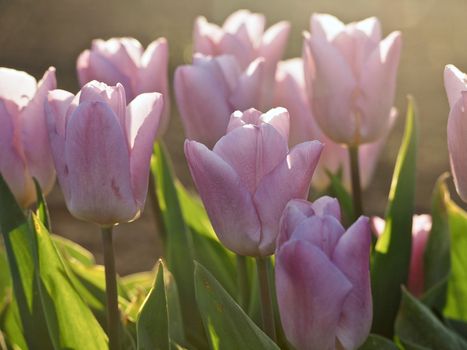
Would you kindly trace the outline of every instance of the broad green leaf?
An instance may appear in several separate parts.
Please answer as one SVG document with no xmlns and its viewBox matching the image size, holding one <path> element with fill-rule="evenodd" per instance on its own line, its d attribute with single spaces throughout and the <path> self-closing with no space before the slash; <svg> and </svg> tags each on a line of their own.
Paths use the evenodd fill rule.
<svg viewBox="0 0 467 350">
<path fill-rule="evenodd" d="M 130 300 L 133 298 L 138 296 L 142 294 L 146 296 L 152 288 L 154 281 L 154 271 L 143 271 L 145 272 L 140 272 L 125 276 L 120 278 L 120 283 L 122 287 L 126 292 Z"/>
<path fill-rule="evenodd" d="M 137 328 L 137 342 L 138 350 L 167 349 L 176 349 L 175 344 L 181 344 L 185 343 L 183 326 L 177 288 L 174 278 L 164 265 L 161 260 L 156 268 L 156 274 L 153 287 L 144 302 L 140 310 L 136 326 Z"/>
<path fill-rule="evenodd" d="M 10 299 L 8 303 L 0 313 L 0 328 L 4 334 L 6 344 L 11 348 L 17 348 L 23 350 L 27 350 L 28 346 L 25 338 L 20 318 L 18 306 L 15 300 Z"/>
<path fill-rule="evenodd" d="M 400 309 L 396 321 L 395 327 L 397 335 L 403 344 L 412 344 L 430 349 L 445 350 L 467 349 L 467 343 L 458 335 L 443 325 L 429 309 L 404 289 L 402 290 L 402 299 Z"/>
<path fill-rule="evenodd" d="M 59 250 L 61 255 L 65 260 L 69 261 L 73 259 L 86 266 L 91 266 L 95 265 L 95 260 L 93 254 L 81 246 L 76 243 L 61 236 L 56 235 L 52 235 L 52 239 Z"/>
<path fill-rule="evenodd" d="M 196 298 L 199 310 L 202 310 L 202 316 L 204 324 L 209 340 L 211 349 L 234 350 L 242 349 L 243 350 L 280 349 L 261 329 L 260 330 L 216 280 L 208 270 L 198 263 L 196 263 L 195 268 Z"/>
<path fill-rule="evenodd" d="M 35 246 L 35 237 L 34 233 L 21 209 L 18 205 L 2 176 L 0 176 L 0 230 L 3 236 L 6 251 L 10 270 L 15 298 L 19 310 L 18 314 L 21 321 L 21 326 L 30 349 L 49 349 L 53 347 L 48 333 L 39 295 L 39 290 L 36 280 L 36 273 L 33 255 L 33 250 Z"/>
<path fill-rule="evenodd" d="M 330 179 L 329 192 L 330 195 L 335 197 L 338 199 L 343 215 L 343 221 L 346 227 L 350 225 L 353 221 L 355 216 L 352 197 L 347 191 L 342 183 L 341 176 L 342 178 L 342 170 L 340 170 L 340 174 L 332 174 L 331 172 L 327 172 Z"/>
<path fill-rule="evenodd" d="M 40 295 L 48 329 L 55 349 L 107 349 L 107 336 L 88 307 L 76 291 L 69 277 L 64 263 L 47 230 L 39 218 L 33 214 L 32 221 L 37 238 L 37 247 L 34 255 L 38 274 L 37 279 L 40 289 Z"/>
<path fill-rule="evenodd" d="M 6 253 L 1 242 L 0 244 L 0 310 L 2 309 L 6 298 L 9 293 L 11 293 L 12 283 L 8 265 Z"/>
<path fill-rule="evenodd" d="M 359 349 L 360 350 L 398 350 L 398 347 L 392 342 L 388 339 L 378 335 L 372 334 L 370 334 L 365 342 Z"/>
<path fill-rule="evenodd" d="M 34 178 L 34 182 L 36 193 L 36 214 L 40 220 L 41 220 L 48 231 L 51 231 L 51 224 L 49 212 L 48 207 L 46 202 L 39 184 L 38 181 Z"/>
<path fill-rule="evenodd" d="M 373 254 L 371 275 L 372 279 L 373 307 L 373 332 L 392 338 L 394 320 L 396 316 L 401 297 L 400 286 L 407 282 L 411 251 L 412 227 L 412 218 L 414 211 L 415 179 L 418 131 L 417 120 L 414 110 L 413 100 L 409 97 L 407 113 L 405 132 L 396 163 L 389 195 L 389 201 L 385 219 L 386 221 L 384 232 L 378 240 Z"/>
</svg>

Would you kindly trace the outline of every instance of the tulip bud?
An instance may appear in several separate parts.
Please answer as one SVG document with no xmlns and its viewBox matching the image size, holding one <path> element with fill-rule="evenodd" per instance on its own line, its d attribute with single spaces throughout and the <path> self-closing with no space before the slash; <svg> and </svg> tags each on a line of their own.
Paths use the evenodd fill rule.
<svg viewBox="0 0 467 350">
<path fill-rule="evenodd" d="M 106 41 L 99 39 L 93 40 L 91 49 L 82 52 L 77 61 L 77 71 L 81 87 L 93 80 L 101 81 L 109 85 L 120 83 L 124 86 L 127 100 L 131 102 L 137 95 L 148 92 L 158 92 L 164 95 L 164 109 L 157 135 L 163 134 L 167 128 L 170 115 L 170 110 L 168 80 L 168 44 L 166 38 L 160 38 L 150 43 L 145 51 L 139 41 L 133 38 L 112 38 Z"/>
<path fill-rule="evenodd" d="M 462 72 L 453 65 L 449 65 L 445 67 L 444 78 L 444 83 L 449 102 L 450 110 L 448 121 L 447 130 L 448 147 L 450 158 L 451 168 L 457 192 L 463 201 L 467 203 L 467 160 L 464 153 L 467 149 L 467 141 L 465 136 L 467 131 L 467 75 Z"/>
<path fill-rule="evenodd" d="M 267 256 L 274 252 L 278 229 L 280 215 L 288 201 L 294 198 L 306 198 L 313 172 L 318 161 L 322 146 L 317 140 L 299 144 L 289 151 L 287 144 L 288 130 L 288 112 L 282 108 L 277 108 L 263 114 L 253 109 L 242 112 L 237 112 L 232 115 L 227 134 L 216 143 L 212 151 L 202 144 L 195 141 L 185 141 L 185 153 L 193 179 L 203 201 L 215 231 L 219 238 L 227 248 L 241 255 L 254 256 Z"/>
<path fill-rule="evenodd" d="M 150 158 L 163 107 L 162 95 L 158 93 L 146 93 L 136 96 L 127 107 L 124 88 L 121 84 L 111 87 L 103 83 L 92 81 L 84 86 L 76 96 L 62 90 L 54 90 L 49 93 L 46 108 L 49 137 L 58 177 L 68 209 L 75 217 L 104 226 L 109 226 L 119 223 L 132 221 L 138 217 L 144 206 L 148 184 Z"/>
<path fill-rule="evenodd" d="M 198 141 L 212 147 L 226 132 L 230 114 L 238 109 L 242 110 L 252 107 L 259 107 L 260 85 L 263 74 L 264 61 L 260 58 L 252 62 L 244 72 L 232 56 L 209 57 L 198 54 L 194 56 L 193 64 L 179 67 L 175 73 L 174 86 L 175 94 L 186 135 L 190 139 Z"/>
<path fill-rule="evenodd" d="M 296 58 L 279 62 L 276 77 L 275 104 L 286 108 L 290 114 L 290 136 L 289 145 L 293 145 L 310 140 L 319 140 L 325 145 L 312 181 L 312 187 L 320 191 L 325 190 L 330 182 L 328 172 L 335 174 L 342 170 L 342 181 L 347 190 L 351 190 L 350 167 L 347 147 L 334 142 L 323 133 L 316 122 L 306 92 L 302 59 Z M 359 147 L 359 160 L 362 188 L 366 188 L 370 183 L 380 154 L 386 142 L 387 137 L 397 116 L 397 110 L 393 108 L 390 115 L 390 126 L 379 140 L 373 143 L 365 144 Z"/>
<path fill-rule="evenodd" d="M 372 305 L 369 266 L 369 258 L 371 239 L 369 224 L 367 217 L 361 217 L 346 231 L 340 222 L 340 211 L 338 201 L 328 197 L 323 197 L 312 203 L 301 200 L 293 200 L 288 203 L 282 215 L 276 253 L 275 277 L 277 297 L 282 325 L 287 338 L 296 349 L 304 350 L 325 349 L 356 349 L 365 341 L 370 331 L 372 319 Z"/>
<path fill-rule="evenodd" d="M 424 256 L 426 245 L 427 244 L 432 225 L 432 220 L 430 215 L 423 214 L 423 215 L 413 215 L 412 234 L 412 246 L 410 263 L 409 274 L 407 285 L 409 291 L 414 295 L 418 297 L 422 296 L 424 289 Z M 371 222 L 373 231 L 378 237 L 382 235 L 384 231 L 385 223 L 384 219 L 377 217 L 372 217 Z"/>
<path fill-rule="evenodd" d="M 335 142 L 352 146 L 374 142 L 380 139 L 390 127 L 390 112 L 394 101 L 397 71 L 401 47 L 401 36 L 399 32 L 394 32 L 381 41 L 381 30 L 379 20 L 373 17 L 358 22 L 345 25 L 334 16 L 321 14 L 314 14 L 311 19 L 311 34 L 305 34 L 304 51 L 305 76 L 314 115 L 322 131 Z"/>
<path fill-rule="evenodd" d="M 6 68 L 0 68 L 0 122 L 1 126 L 0 131 L 0 172 L 9 186 L 19 204 L 23 207 L 29 207 L 36 199 L 36 193 L 33 178 L 36 178 L 44 194 L 50 193 L 55 181 L 55 170 L 49 147 L 44 108 L 44 104 L 48 91 L 56 88 L 55 68 L 49 68 L 45 73 L 41 81 L 37 83 L 35 78 L 24 72 Z"/>
</svg>

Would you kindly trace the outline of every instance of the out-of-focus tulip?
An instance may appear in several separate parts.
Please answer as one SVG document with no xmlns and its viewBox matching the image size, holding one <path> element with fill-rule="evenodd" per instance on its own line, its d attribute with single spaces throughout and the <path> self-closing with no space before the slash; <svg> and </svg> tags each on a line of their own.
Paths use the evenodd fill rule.
<svg viewBox="0 0 467 350">
<path fill-rule="evenodd" d="M 128 222 L 137 218 L 144 207 L 148 185 L 149 167 L 153 144 L 163 108 L 162 94 L 156 93 L 146 93 L 136 96 L 127 107 L 124 87 L 120 84 L 114 87 L 93 81 L 84 86 L 76 96 L 64 90 L 54 90 L 49 93 L 46 108 L 49 136 L 59 182 L 63 192 L 68 209 L 75 217 L 104 226 L 110 226 L 117 223 Z"/>
<path fill-rule="evenodd" d="M 280 215 L 289 200 L 296 198 L 306 198 L 313 172 L 318 161 L 322 146 L 318 141 L 311 141 L 299 144 L 289 151 L 287 144 L 288 134 L 288 112 L 282 108 L 275 108 L 264 114 L 253 109 L 242 112 L 236 112 L 232 115 L 227 134 L 218 141 L 212 151 L 202 144 L 195 141 L 185 141 L 185 152 L 192 176 L 206 208 L 216 233 L 225 246 L 238 254 L 250 256 L 266 256 L 273 253 L 278 232 Z"/>
<path fill-rule="evenodd" d="M 393 105 L 396 85 L 396 78 L 401 48 L 401 36 L 399 32 L 393 32 L 381 41 L 381 30 L 379 21 L 374 17 L 345 25 L 332 15 L 316 14 L 311 17 L 311 34 L 305 34 L 304 52 L 305 77 L 315 117 L 322 131 L 335 142 L 354 146 L 379 140 L 390 127 L 390 111 Z"/>
<path fill-rule="evenodd" d="M 194 31 L 194 52 L 210 56 L 231 55 L 236 59 L 241 69 L 244 70 L 254 61 L 259 58 L 264 58 L 264 69 L 265 73 L 262 80 L 261 88 L 261 108 L 266 108 L 270 107 L 272 96 L 272 86 L 277 63 L 282 58 L 288 39 L 290 28 L 290 24 L 285 21 L 278 22 L 265 31 L 265 18 L 263 14 L 253 13 L 247 10 L 238 10 L 229 16 L 225 21 L 222 27 L 208 22 L 205 17 L 198 17 L 195 22 Z"/>
<path fill-rule="evenodd" d="M 130 101 L 141 93 L 156 92 L 163 94 L 164 102 L 164 109 L 157 135 L 163 134 L 167 128 L 170 115 L 170 109 L 168 79 L 168 44 L 166 38 L 160 38 L 154 41 L 144 50 L 140 42 L 133 38 L 112 38 L 106 41 L 99 39 L 94 40 L 90 50 L 86 50 L 77 58 L 77 70 L 81 87 L 93 80 L 101 81 L 109 85 L 120 83 L 124 86 L 127 100 Z"/>
<path fill-rule="evenodd" d="M 323 190 L 328 186 L 330 181 L 327 172 L 336 173 L 342 168 L 342 180 L 345 187 L 350 191 L 351 185 L 349 157 L 347 147 L 334 142 L 323 133 L 316 122 L 306 93 L 302 59 L 296 58 L 279 62 L 276 75 L 276 81 L 275 104 L 286 108 L 290 114 L 290 134 L 289 145 L 293 145 L 310 140 L 320 140 L 324 146 L 317 168 L 313 177 L 312 186 L 318 190 Z M 361 184 L 363 188 L 368 186 L 373 175 L 380 153 L 384 146 L 390 130 L 397 115 L 397 111 L 394 107 L 391 111 L 389 128 L 384 132 L 383 136 L 376 142 L 362 145 L 359 149 Z"/>
<path fill-rule="evenodd" d="M 49 146 L 44 109 L 44 104 L 49 90 L 56 88 L 55 68 L 49 68 L 45 73 L 41 81 L 37 83 L 35 78 L 24 72 L 6 68 L 0 68 L 0 130 L 0 172 L 9 186 L 19 204 L 26 208 L 36 200 L 36 195 L 33 178 L 37 179 L 45 195 L 51 191 L 55 181 L 55 170 Z"/>
<path fill-rule="evenodd" d="M 450 108 L 447 129 L 448 146 L 450 158 L 451 168 L 457 192 L 463 201 L 467 203 L 467 160 L 465 153 L 467 150 L 467 141 L 466 137 L 467 133 L 467 75 L 462 72 L 453 65 L 449 65 L 445 67 L 444 76 L 444 82 Z"/>
<path fill-rule="evenodd" d="M 260 86 L 263 74 L 264 60 L 260 58 L 252 62 L 245 71 L 242 71 L 235 59 L 229 55 L 213 57 L 198 55 L 194 55 L 193 64 L 179 67 L 175 72 L 174 89 L 182 120 L 187 138 L 203 143 L 211 148 L 225 134 L 231 113 L 237 110 L 243 110 L 251 107 L 259 108 Z"/>
<path fill-rule="evenodd" d="M 419 298 L 424 292 L 424 253 L 431 229 L 432 225 L 431 215 L 423 214 L 422 215 L 413 215 L 412 234 L 412 245 L 410 265 L 409 275 L 407 285 L 410 292 Z M 384 219 L 377 217 L 373 217 L 371 220 L 373 231 L 378 237 L 384 232 L 385 223 Z"/>
<path fill-rule="evenodd" d="M 372 320 L 372 305 L 369 266 L 369 259 L 371 236 L 368 218 L 362 216 L 346 231 L 340 222 L 340 210 L 338 200 L 328 197 L 323 197 L 312 203 L 302 200 L 293 200 L 289 202 L 282 215 L 276 253 L 275 277 L 277 297 L 282 324 L 287 338 L 299 350 L 330 349 L 356 349 L 364 342 L 369 333 Z"/>
</svg>

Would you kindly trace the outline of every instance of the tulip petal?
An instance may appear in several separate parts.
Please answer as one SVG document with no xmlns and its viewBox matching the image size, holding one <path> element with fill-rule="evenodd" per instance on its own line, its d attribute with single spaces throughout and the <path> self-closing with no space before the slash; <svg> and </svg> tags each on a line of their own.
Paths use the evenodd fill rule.
<svg viewBox="0 0 467 350">
<path fill-rule="evenodd" d="M 37 87 L 36 79 L 30 75 L 24 72 L 12 69 L 0 67 L 0 97 L 6 99 L 14 101 L 19 107 L 25 106 L 34 95 L 36 91 Z"/>
<path fill-rule="evenodd" d="M 131 221 L 139 215 L 138 208 L 135 202 L 131 188 L 130 167 L 130 161 L 126 138 L 113 112 L 106 103 L 93 101 L 86 101 L 80 103 L 67 122 L 66 133 L 65 156 L 69 175 L 70 197 L 67 203 L 68 208 L 73 215 L 81 219 L 97 223 L 101 225 L 112 225 L 116 223 Z"/>
<path fill-rule="evenodd" d="M 282 214 L 279 227 L 280 227 L 280 231 L 277 239 L 276 246 L 276 251 L 279 250 L 282 245 L 290 239 L 290 235 L 295 231 L 298 225 L 309 217 L 315 214 L 311 203 L 305 200 L 301 199 L 291 199 L 287 204 Z"/>
<path fill-rule="evenodd" d="M 381 25 L 379 19 L 376 17 L 370 17 L 361 21 L 354 23 L 355 28 L 361 31 L 366 34 L 366 36 L 372 40 L 373 42 L 378 43 L 381 39 L 382 36 L 381 31 Z"/>
<path fill-rule="evenodd" d="M 216 45 L 220 40 L 223 34 L 221 28 L 215 24 L 209 23 L 205 17 L 200 16 L 196 18 L 194 26 L 193 35 L 193 53 L 200 53 L 204 55 L 215 56 L 221 53 L 217 52 Z"/>
<path fill-rule="evenodd" d="M 344 23 L 340 21 L 337 17 L 327 14 L 322 14 L 316 13 L 311 16 L 310 24 L 312 35 L 318 37 L 323 40 L 332 41 L 345 27 Z"/>
<path fill-rule="evenodd" d="M 185 153 L 191 173 L 207 211 L 215 231 L 219 238 L 227 248 L 241 255 L 258 256 L 257 248 L 260 237 L 260 225 L 251 196 L 242 181 L 233 168 L 214 152 L 196 141 L 185 141 Z"/>
<path fill-rule="evenodd" d="M 252 107 L 256 108 L 260 108 L 261 87 L 264 71 L 264 58 L 258 58 L 249 65 L 247 69 L 239 78 L 237 84 L 230 97 L 229 101 L 234 108 L 242 110 Z"/>
<path fill-rule="evenodd" d="M 150 161 L 155 137 L 159 126 L 163 109 L 163 96 L 158 93 L 144 93 L 136 97 L 127 107 L 127 116 L 126 123 L 127 139 L 131 149 L 130 158 L 130 170 L 133 193 L 138 206 L 143 209 L 147 193 Z"/>
<path fill-rule="evenodd" d="M 99 39 L 94 40 L 92 43 L 92 51 L 94 51 L 111 62 L 120 72 L 131 79 L 133 77 L 137 75 L 137 71 L 143 50 L 142 46 L 139 41 L 133 38 L 125 37 L 121 38 L 112 38 L 106 41 Z"/>
<path fill-rule="evenodd" d="M 79 83 L 80 86 L 84 86 L 87 83 L 93 80 L 93 75 L 92 70 L 90 66 L 90 50 L 87 49 L 80 54 L 77 59 L 76 66 Z"/>
<path fill-rule="evenodd" d="M 308 194 L 311 179 L 322 149 L 322 144 L 317 141 L 310 141 L 298 145 L 294 147 L 286 158 L 273 170 L 268 174 L 259 182 L 254 198 L 255 205 L 262 224 L 262 237 L 260 245 L 260 250 L 262 255 L 269 255 L 274 251 L 274 247 L 278 232 L 279 222 L 281 214 L 287 203 L 292 199 L 305 199 Z"/>
<path fill-rule="evenodd" d="M 322 196 L 316 200 L 312 203 L 312 207 L 315 213 L 320 216 L 328 215 L 332 216 L 337 219 L 337 221 L 341 222 L 341 215 L 340 206 L 338 200 L 334 198 L 327 196 Z"/>
<path fill-rule="evenodd" d="M 282 136 L 285 140 L 289 140 L 290 118 L 289 114 L 286 108 L 281 107 L 277 107 L 271 109 L 267 112 L 261 115 L 261 121 L 268 124 L 273 126 Z"/>
<path fill-rule="evenodd" d="M 333 265 L 325 254 L 313 245 L 302 241 L 292 241 L 284 244 L 278 252 L 276 258 L 275 276 L 277 296 L 281 320 L 287 339 L 298 349 L 302 350 L 325 349 L 334 349 L 336 340 L 336 330 L 340 316 L 342 306 L 352 286 L 345 276 Z"/>
<path fill-rule="evenodd" d="M 453 65 L 446 65 L 444 72 L 444 82 L 445 88 L 449 103 L 450 108 L 453 108 L 455 104 L 461 97 L 461 92 L 467 90 L 467 75 L 459 70 L 458 68 Z"/>
<path fill-rule="evenodd" d="M 254 108 L 250 108 L 242 112 L 242 111 L 238 110 L 232 113 L 229 122 L 227 129 L 227 133 L 231 132 L 231 131 L 248 124 L 251 124 L 259 126 L 261 124 L 260 120 L 262 113 L 258 110 Z"/>
<path fill-rule="evenodd" d="M 432 224 L 431 215 L 414 215 L 413 219 L 412 240 L 412 246 L 409 277 L 407 283 L 408 289 L 414 296 L 418 297 L 422 296 L 424 289 L 424 255 L 427 242 L 431 230 Z"/>
<path fill-rule="evenodd" d="M 257 13 L 253 13 L 247 10 L 238 10 L 230 15 L 225 21 L 223 25 L 223 30 L 228 33 L 234 34 L 243 42 L 247 44 L 251 45 L 252 48 L 256 47 L 259 43 L 264 31 L 265 19 L 264 15 Z"/>
<path fill-rule="evenodd" d="M 268 28 L 264 34 L 262 38 L 262 42 L 259 51 L 259 56 L 264 57 L 265 61 L 265 75 L 268 77 L 273 77 L 276 69 L 277 64 L 283 56 L 289 35 L 290 31 L 290 23 L 286 21 L 281 21 Z"/>
<path fill-rule="evenodd" d="M 334 251 L 332 259 L 335 264 L 345 275 L 352 284 L 353 288 L 344 302 L 337 332 L 338 339 L 345 349 L 357 349 L 366 339 L 370 331 L 372 320 L 372 305 L 371 288 L 369 270 L 369 259 L 371 240 L 371 236 L 368 218 L 362 216 L 343 234 Z"/>
<path fill-rule="evenodd" d="M 31 175 L 37 179 L 44 194 L 49 193 L 53 186 L 55 181 L 55 169 L 50 149 L 44 105 L 49 91 L 56 88 L 55 68 L 50 67 L 45 73 L 42 80 L 39 83 L 36 93 L 29 103 L 21 110 L 20 115 L 22 127 L 22 133 L 21 137 L 23 144 L 26 158 Z"/>
</svg>

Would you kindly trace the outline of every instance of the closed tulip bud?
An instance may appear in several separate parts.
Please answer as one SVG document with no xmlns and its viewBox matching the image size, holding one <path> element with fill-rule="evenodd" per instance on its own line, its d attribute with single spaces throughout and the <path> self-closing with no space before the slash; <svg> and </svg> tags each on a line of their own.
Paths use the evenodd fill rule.
<svg viewBox="0 0 467 350">
<path fill-rule="evenodd" d="M 84 86 L 76 96 L 63 90 L 54 90 L 49 93 L 46 107 L 49 137 L 58 177 L 69 211 L 77 218 L 106 226 L 132 221 L 138 217 L 144 206 L 148 184 L 150 158 L 163 107 L 162 95 L 158 93 L 146 93 L 136 96 L 127 107 L 124 87 L 120 84 L 114 87 L 93 81 Z"/>
<path fill-rule="evenodd" d="M 48 91 L 56 88 L 55 68 L 49 68 L 45 73 L 41 81 L 37 83 L 35 78 L 24 72 L 6 68 L 0 68 L 0 130 L 0 172 L 9 186 L 19 204 L 23 207 L 27 207 L 36 200 L 36 193 L 33 178 L 36 178 L 44 194 L 50 193 L 55 181 L 55 170 L 49 147 L 44 106 Z"/>
<path fill-rule="evenodd" d="M 453 65 L 449 65 L 445 67 L 444 78 L 444 83 L 449 102 L 450 110 L 448 121 L 447 130 L 448 147 L 450 158 L 451 168 L 457 192 L 463 201 L 467 203 L 467 160 L 465 156 L 467 149 L 467 142 L 466 138 L 467 126 L 467 75 L 462 72 Z"/>
<path fill-rule="evenodd" d="M 287 144 L 288 130 L 288 112 L 282 108 L 276 108 L 264 114 L 253 109 L 242 112 L 237 112 L 232 115 L 227 134 L 220 139 L 211 151 L 204 145 L 195 141 L 185 141 L 185 153 L 193 179 L 203 201 L 214 229 L 219 238 L 227 248 L 241 255 L 254 256 L 266 256 L 273 253 L 278 232 L 280 215 L 288 201 L 295 198 L 306 198 L 313 172 L 318 161 L 322 146 L 317 140 L 299 144 L 289 151 Z"/>
<path fill-rule="evenodd" d="M 194 56 L 193 64 L 179 67 L 175 73 L 174 86 L 176 98 L 187 138 L 201 142 L 212 148 L 216 142 L 225 134 L 231 113 L 238 109 L 242 110 L 252 107 L 259 107 L 260 89 L 261 80 L 263 75 L 264 60 L 260 58 L 252 62 L 245 71 L 242 71 L 238 64 L 232 56 L 207 57 L 199 54 Z"/>
<path fill-rule="evenodd" d="M 265 73 L 262 79 L 261 89 L 261 102 L 260 107 L 265 108 L 269 107 L 272 101 L 271 87 L 274 81 L 274 76 L 277 64 L 283 55 L 289 34 L 290 26 L 288 22 L 283 21 L 276 23 L 265 31 L 265 19 L 264 15 L 257 13 L 252 13 L 247 10 L 238 10 L 229 16 L 225 21 L 222 27 L 208 22 L 205 17 L 198 17 L 195 22 L 194 31 L 194 52 L 210 56 L 231 55 L 235 58 L 241 69 L 244 70 L 254 61 L 261 57 L 264 61 L 264 69 Z"/>
<path fill-rule="evenodd" d="M 300 350 L 329 349 L 357 349 L 366 339 L 370 331 L 372 319 L 372 305 L 369 266 L 369 258 L 371 239 L 369 223 L 367 217 L 361 217 L 346 231 L 340 222 L 340 210 L 337 200 L 327 197 L 323 197 L 312 203 L 301 200 L 293 200 L 289 202 L 282 215 L 276 251 L 275 279 L 277 297 L 281 321 L 286 337 L 295 348 Z"/>
<path fill-rule="evenodd" d="M 81 87 L 93 80 L 101 81 L 109 85 L 115 85 L 120 82 L 125 89 L 126 97 L 129 102 L 141 93 L 156 92 L 163 94 L 165 103 L 163 113 L 157 135 L 163 134 L 167 128 L 170 115 L 170 110 L 168 80 L 168 44 L 166 38 L 160 38 L 154 41 L 144 50 L 140 42 L 133 38 L 112 38 L 106 41 L 99 39 L 94 40 L 90 50 L 86 50 L 77 58 L 77 70 Z"/>
<path fill-rule="evenodd" d="M 279 62 L 276 75 L 275 94 L 275 104 L 286 108 L 290 114 L 290 134 L 289 145 L 293 145 L 310 140 L 319 140 L 325 145 L 312 181 L 312 187 L 320 191 L 325 190 L 330 182 L 328 172 L 335 174 L 342 170 L 342 182 L 349 192 L 351 187 L 350 167 L 347 147 L 333 141 L 324 134 L 316 122 L 306 91 L 302 59 L 297 58 Z M 390 113 L 390 124 L 383 136 L 376 142 L 362 145 L 359 149 L 359 160 L 362 188 L 366 188 L 370 183 L 380 154 L 386 142 L 387 137 L 397 116 L 397 111 L 394 107 Z"/>
<path fill-rule="evenodd" d="M 414 295 L 418 297 L 422 296 L 424 289 L 424 256 L 426 245 L 427 244 L 432 225 L 432 220 L 430 215 L 423 214 L 423 215 L 413 215 L 412 234 L 412 246 L 410 263 L 409 274 L 407 285 L 408 290 Z M 384 219 L 377 217 L 373 217 L 371 223 L 374 233 L 379 237 L 384 231 L 385 223 Z"/>
<path fill-rule="evenodd" d="M 401 36 L 399 32 L 393 32 L 381 41 L 381 30 L 379 21 L 374 17 L 346 25 L 332 15 L 316 14 L 311 17 L 311 34 L 305 33 L 304 50 L 305 77 L 314 114 L 322 131 L 335 142 L 352 146 L 374 142 L 382 138 L 390 127 L 390 112 L 394 101 L 397 71 L 401 48 Z"/>
</svg>

